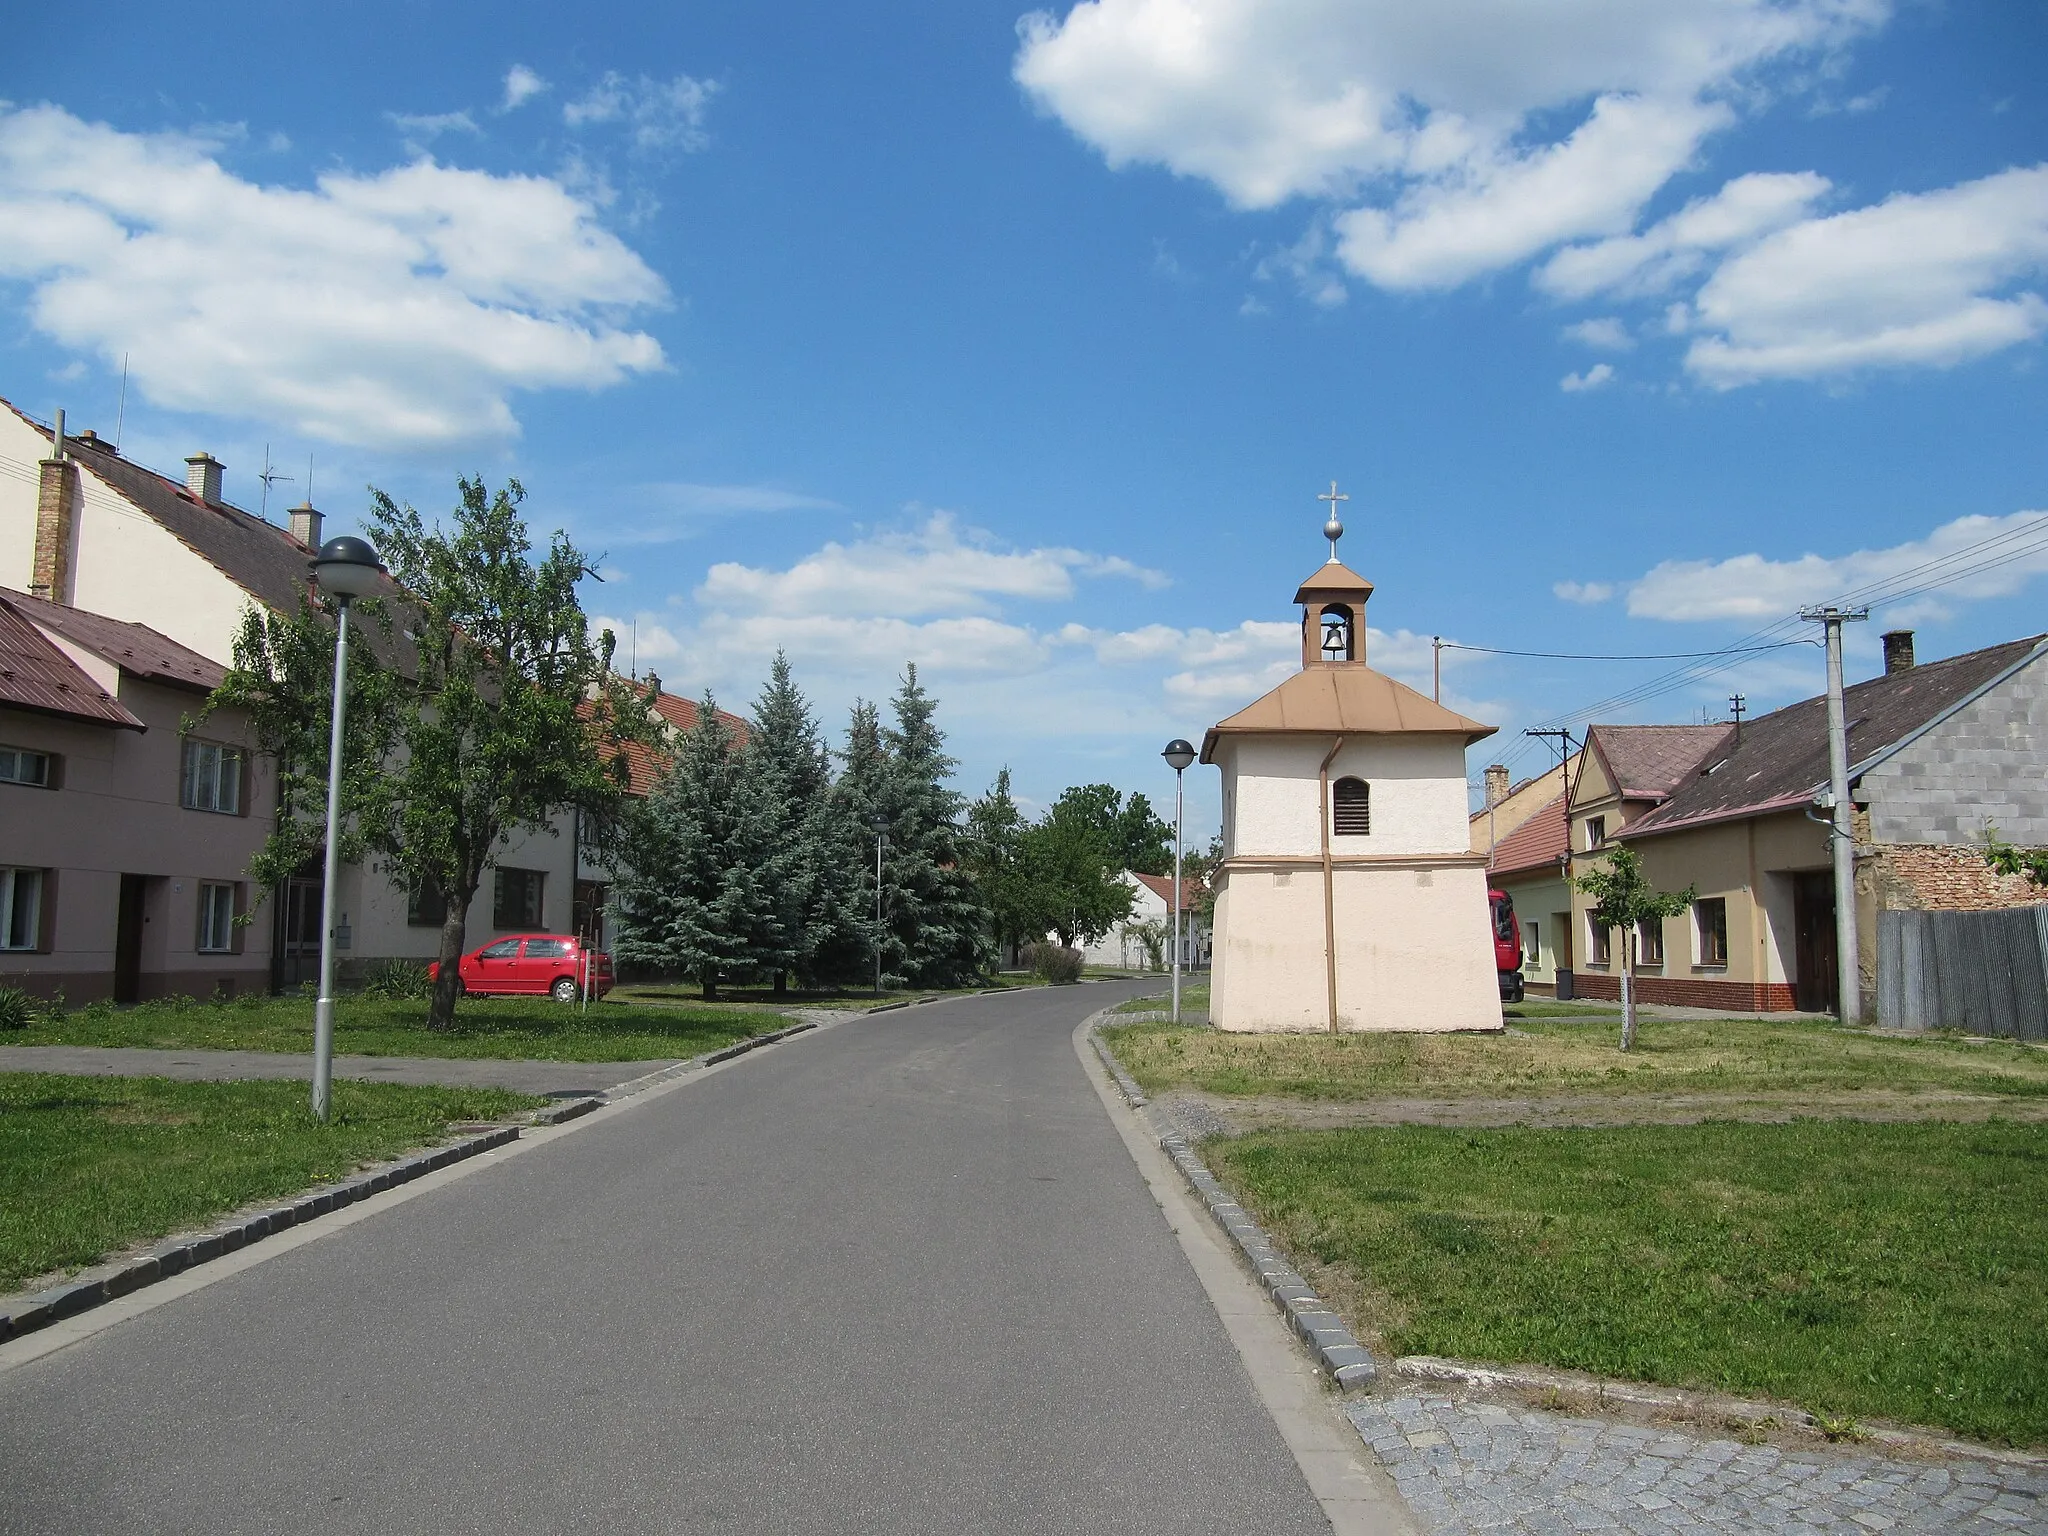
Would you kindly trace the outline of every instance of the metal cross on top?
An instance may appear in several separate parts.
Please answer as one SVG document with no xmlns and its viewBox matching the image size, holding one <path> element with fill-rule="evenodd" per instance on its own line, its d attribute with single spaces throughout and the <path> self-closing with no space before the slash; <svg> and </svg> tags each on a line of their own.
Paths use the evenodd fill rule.
<svg viewBox="0 0 2048 1536">
<path fill-rule="evenodd" d="M 1338 491 L 1337 482 L 1332 480 L 1329 493 L 1318 495 L 1317 499 L 1330 503 L 1329 515 L 1323 531 L 1330 542 L 1330 562 L 1337 562 L 1337 541 L 1343 536 L 1344 528 L 1339 516 L 1338 503 L 1348 501 L 1349 495 Z"/>
</svg>

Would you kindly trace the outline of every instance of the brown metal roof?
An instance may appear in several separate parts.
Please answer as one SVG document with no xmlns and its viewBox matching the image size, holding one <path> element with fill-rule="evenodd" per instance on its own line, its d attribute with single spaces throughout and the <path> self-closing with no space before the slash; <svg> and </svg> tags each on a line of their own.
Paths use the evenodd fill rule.
<svg viewBox="0 0 2048 1536">
<path fill-rule="evenodd" d="M 1623 798 L 1663 800 L 1688 779 L 1701 760 L 1732 734 L 1733 726 L 1719 723 L 1702 725 L 1596 725 L 1589 728 L 1590 741 L 1601 757 Z"/>
<path fill-rule="evenodd" d="M 1568 847 L 1564 797 L 1561 790 L 1496 846 L 1488 865 L 1491 876 L 1508 876 L 1536 869 L 1557 869 Z"/>
<path fill-rule="evenodd" d="M 1468 744 L 1494 733 L 1498 727 L 1479 723 L 1448 709 L 1400 683 L 1359 663 L 1314 664 L 1296 673 L 1249 706 L 1211 727 L 1204 739 L 1201 761 L 1210 763 L 1220 735 L 1244 733 L 1293 733 L 1364 735 L 1426 733 L 1462 736 Z"/>
<path fill-rule="evenodd" d="M 40 713 L 140 731 L 146 729 L 142 722 L 84 671 L 7 600 L 0 597 L 0 705 Z"/>
<path fill-rule="evenodd" d="M 1668 800 L 1615 834 L 1630 839 L 1806 803 L 1828 779 L 1825 696 L 1815 696 L 1745 723 L 1738 742 L 1732 736 L 1726 749 L 1710 753 Z M 1890 748 L 2030 656 L 2048 636 L 2035 636 L 1915 667 L 1848 687 L 1844 698 L 1851 769 Z"/>
<path fill-rule="evenodd" d="M 1308 603 L 1313 597 L 1352 594 L 1359 594 L 1369 597 L 1374 589 L 1373 584 L 1333 558 L 1301 584 L 1294 598 L 1296 604 Z"/>
<path fill-rule="evenodd" d="M 0 587 L 0 599 L 43 630 L 55 632 L 115 664 L 132 676 L 206 693 L 218 687 L 226 676 L 222 666 L 143 625 L 120 621 Z"/>
</svg>

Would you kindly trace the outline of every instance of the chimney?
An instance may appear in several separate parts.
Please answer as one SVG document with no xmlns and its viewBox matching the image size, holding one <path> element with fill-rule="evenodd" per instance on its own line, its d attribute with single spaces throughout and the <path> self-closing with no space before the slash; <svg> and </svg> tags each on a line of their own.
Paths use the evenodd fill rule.
<svg viewBox="0 0 2048 1536">
<path fill-rule="evenodd" d="M 309 550 L 317 552 L 321 546 L 323 515 L 313 507 L 308 499 L 289 511 L 289 523 L 291 534 Z"/>
<path fill-rule="evenodd" d="M 194 497 L 210 505 L 219 505 L 221 500 L 221 478 L 224 466 L 209 453 L 203 452 L 186 458 L 188 468 L 186 488 Z"/>
<path fill-rule="evenodd" d="M 1508 796 L 1510 786 L 1509 769 L 1503 764 L 1493 764 L 1485 769 L 1485 803 L 1488 808 L 1498 805 Z"/>
<path fill-rule="evenodd" d="M 1902 629 L 1886 632 L 1881 637 L 1882 641 L 1886 676 L 1894 676 L 1910 670 L 1915 666 L 1914 631 Z"/>
<path fill-rule="evenodd" d="M 51 456 L 39 463 L 39 488 L 30 590 L 33 595 L 68 606 L 72 597 L 72 558 L 79 493 L 78 471 L 65 455 L 64 414 L 58 411 L 53 428 Z"/>
</svg>

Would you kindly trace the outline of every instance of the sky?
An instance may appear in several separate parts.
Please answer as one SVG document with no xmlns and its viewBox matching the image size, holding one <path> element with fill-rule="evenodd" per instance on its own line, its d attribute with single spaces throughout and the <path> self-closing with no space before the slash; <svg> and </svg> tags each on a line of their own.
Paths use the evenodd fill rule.
<svg viewBox="0 0 2048 1536">
<path fill-rule="evenodd" d="M 1327 557 L 1320 492 L 1344 492 L 1342 558 L 1373 581 L 1368 660 L 1427 692 L 1440 636 L 1444 701 L 1502 730 L 1467 760 L 1541 770 L 1540 725 L 1725 718 L 1737 691 L 1751 715 L 1821 690 L 1823 662 L 1797 609 L 1862 591 L 1873 612 L 1847 632 L 1851 680 L 1878 672 L 1880 630 L 1913 627 L 1922 660 L 2048 630 L 2048 10 L 2033 0 L 1437 0 L 1099 0 L 1037 12 L 976 0 L 894 4 L 158 4 L 100 8 L 90 28 L 19 27 L 0 66 L 0 397 L 102 434 L 166 473 L 203 448 L 227 462 L 227 497 L 273 517 L 310 492 L 338 533 L 362 516 L 372 483 L 430 513 L 452 506 L 457 475 L 520 480 L 537 534 L 560 526 L 600 561 L 585 604 L 668 689 L 744 709 L 781 647 L 831 732 L 916 662 L 973 795 L 1007 765 L 1027 806 L 1096 780 L 1172 800 L 1159 748 L 1244 706 L 1299 665 L 1294 588 Z M 1214 770 L 1188 774 L 1189 841 L 1204 842 L 1218 812 Z"/>
</svg>

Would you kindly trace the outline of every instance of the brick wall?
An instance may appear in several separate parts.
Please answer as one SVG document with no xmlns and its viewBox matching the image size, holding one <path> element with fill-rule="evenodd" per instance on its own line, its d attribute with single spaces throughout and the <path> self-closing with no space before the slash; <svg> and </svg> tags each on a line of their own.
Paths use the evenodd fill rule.
<svg viewBox="0 0 2048 1536">
<path fill-rule="evenodd" d="M 1634 983 L 1637 1002 L 1758 1013 L 1796 1010 L 1793 986 L 1782 983 L 1757 983 L 1711 978 L 1637 976 Z M 1620 984 L 1618 975 L 1579 971 L 1572 977 L 1577 995 L 1611 1001 L 1620 1001 Z"/>
<path fill-rule="evenodd" d="M 1885 910 L 1934 910 L 1983 911 L 2048 903 L 2048 892 L 2024 875 L 2001 875 L 1990 867 L 1979 849 L 1966 844 L 1891 845 L 1877 847 L 1871 864 L 1878 907 Z"/>
</svg>

